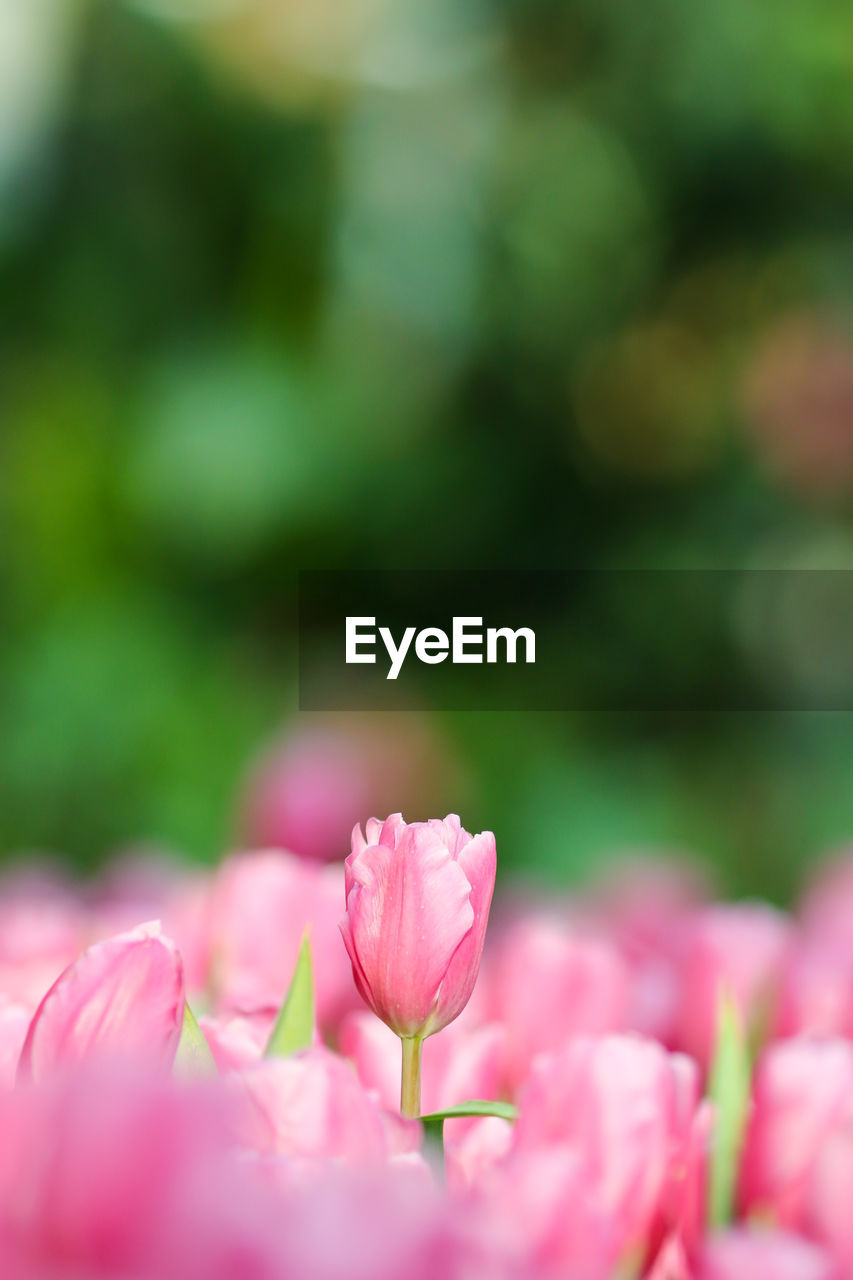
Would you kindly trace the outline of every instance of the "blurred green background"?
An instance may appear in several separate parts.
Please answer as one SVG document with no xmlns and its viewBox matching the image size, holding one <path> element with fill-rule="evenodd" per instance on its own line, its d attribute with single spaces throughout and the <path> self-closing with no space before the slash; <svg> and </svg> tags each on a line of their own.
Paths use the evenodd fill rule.
<svg viewBox="0 0 853 1280">
<path fill-rule="evenodd" d="M 116 848 L 146 840 L 209 859 L 240 838 L 241 787 L 264 742 L 305 728 L 296 712 L 293 582 L 297 567 L 853 567 L 853 12 L 835 0 L 647 0 L 311 0 L 0 0 L 0 847 L 56 850 L 91 868 Z M 572 880 L 616 850 L 658 848 L 696 852 L 717 867 L 724 888 L 786 899 L 811 858 L 853 834 L 853 718 L 845 713 L 701 716 L 667 723 L 496 713 L 423 718 L 430 765 L 400 790 L 434 813 L 458 807 L 469 828 L 493 827 L 507 865 Z M 331 732 L 377 735 L 402 752 L 395 718 L 354 717 Z M 679 662 L 678 618 L 656 620 L 672 633 L 673 662 Z"/>
</svg>

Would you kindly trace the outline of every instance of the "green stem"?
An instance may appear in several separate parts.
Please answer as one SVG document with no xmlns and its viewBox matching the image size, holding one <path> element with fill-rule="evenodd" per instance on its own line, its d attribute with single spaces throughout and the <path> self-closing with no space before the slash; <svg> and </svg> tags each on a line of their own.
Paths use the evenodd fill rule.
<svg viewBox="0 0 853 1280">
<path fill-rule="evenodd" d="M 401 1038 L 402 1052 L 401 1104 L 401 1115 L 406 1118 L 417 1118 L 420 1113 L 420 1080 L 422 1039 L 418 1037 Z"/>
</svg>

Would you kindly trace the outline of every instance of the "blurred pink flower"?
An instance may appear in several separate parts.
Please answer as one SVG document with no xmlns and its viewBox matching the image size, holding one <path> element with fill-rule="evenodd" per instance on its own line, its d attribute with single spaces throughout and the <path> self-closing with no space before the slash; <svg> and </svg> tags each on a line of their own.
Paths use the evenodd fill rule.
<svg viewBox="0 0 853 1280">
<path fill-rule="evenodd" d="M 59 874 L 48 868 L 31 870 L 13 869 L 0 877 L 0 991 L 14 999 L 35 1005 L 58 975 L 72 962 L 88 941 L 85 913 L 71 888 Z"/>
<path fill-rule="evenodd" d="M 688 863 L 638 853 L 625 856 L 609 868 L 589 895 L 592 916 L 618 949 L 629 972 L 627 1028 L 657 1039 L 670 1046 L 673 1042 L 678 1013 L 680 963 L 676 943 L 681 922 L 708 900 L 708 889 L 698 870 Z"/>
<path fill-rule="evenodd" d="M 215 874 L 208 917 L 211 960 L 210 985 L 217 1010 L 246 1014 L 279 1009 L 290 984 L 303 934 L 308 928 L 312 953 L 318 1019 L 322 1027 L 333 1032 L 341 1015 L 359 1003 L 338 931 L 341 894 L 341 869 L 304 861 L 282 851 L 268 850 L 237 854 L 228 859 Z"/>
<path fill-rule="evenodd" d="M 339 923 L 357 987 L 369 1007 L 401 1037 L 428 1037 L 453 1021 L 467 1004 L 477 979 L 494 885 L 496 862 L 494 835 L 488 831 L 471 838 L 454 815 L 421 823 L 406 824 L 398 813 L 381 822 L 371 818 L 366 825 L 366 838 L 357 826 L 352 834 L 352 851 L 346 862 L 346 914 Z"/>
<path fill-rule="evenodd" d="M 348 851 L 354 815 L 385 810 L 392 804 L 419 806 L 434 791 L 437 778 L 446 772 L 447 748 L 435 742 L 423 719 L 394 713 L 391 717 L 381 715 L 313 718 L 267 749 L 251 769 L 241 802 L 240 833 L 245 847 L 286 849 L 301 857 L 342 862 Z"/>
<path fill-rule="evenodd" d="M 28 1084 L 0 1099 L 0 1272 L 6 1280 L 57 1280 L 61 1277 L 120 1277 L 136 1280 L 229 1280 L 239 1259 L 240 1275 L 267 1280 L 288 1275 L 275 1207 L 232 1161 L 225 1126 L 227 1099 L 217 1088 L 179 1089 L 167 1075 L 145 1076 L 123 1064 L 121 1072 L 90 1064 L 37 1085 Z"/>
<path fill-rule="evenodd" d="M 775 1036 L 813 1035 L 853 1037 L 853 953 L 848 948 L 840 949 L 832 942 L 816 937 L 803 936 L 798 938 L 789 956 L 781 977 L 773 1031 Z"/>
<path fill-rule="evenodd" d="M 804 932 L 809 939 L 818 941 L 838 954 L 843 954 L 853 958 L 853 937 L 849 923 L 853 917 L 853 852 L 846 850 L 823 864 L 804 895 L 799 912 Z"/>
<path fill-rule="evenodd" d="M 719 1004 L 724 994 L 733 1000 L 745 1027 L 752 1033 L 772 1026 L 780 982 L 794 942 L 794 925 L 784 914 L 763 903 L 716 904 L 694 913 L 683 922 L 679 940 L 681 984 L 675 1046 L 692 1055 L 704 1067 L 708 1067 L 715 1041 Z"/>
<path fill-rule="evenodd" d="M 521 1087 L 537 1054 L 561 1046 L 570 1034 L 596 1034 L 626 1029 L 629 1000 L 629 975 L 626 965 L 609 939 L 542 912 L 521 917 L 500 933 L 487 965 L 487 991 L 489 1016 L 506 1028 L 506 1085 L 512 1095 Z"/>
<path fill-rule="evenodd" d="M 740 1198 L 744 1212 L 770 1218 L 784 1228 L 801 1231 L 825 1244 L 848 1270 L 853 1270 L 853 1224 L 849 1210 L 849 1187 L 853 1172 L 853 1045 L 846 1041 L 802 1038 L 779 1042 L 764 1051 L 755 1075 L 753 1110 L 742 1160 Z"/>
<path fill-rule="evenodd" d="M 842 1280 L 830 1257 L 814 1245 L 798 1237 L 768 1230 L 736 1228 L 711 1237 L 703 1249 L 695 1275 L 697 1280 Z"/>
<path fill-rule="evenodd" d="M 360 1165 L 357 1171 L 326 1162 L 322 1178 L 307 1177 L 301 1161 L 274 1155 L 281 1176 L 278 1181 L 263 1176 L 262 1167 L 231 1146 L 234 1096 L 217 1082 L 186 1087 L 159 1073 L 152 1077 L 124 1068 L 119 1072 L 98 1063 L 0 1097 L 0 1272 L 5 1280 L 299 1280 L 431 1280 L 438 1275 L 453 1280 L 527 1280 L 487 1212 L 451 1203 L 420 1177 L 406 1176 L 398 1164 Z"/>
<path fill-rule="evenodd" d="M 250 779 L 243 804 L 241 832 L 247 847 L 288 849 L 299 856 L 324 860 L 342 860 L 345 855 L 353 816 L 371 804 L 369 767 L 365 755 L 356 742 L 339 732 L 316 729 L 297 733 L 271 750 L 260 761 Z"/>
<path fill-rule="evenodd" d="M 277 1016 L 272 1009 L 255 1014 L 218 1017 L 202 1016 L 198 1019 L 199 1026 L 211 1051 L 219 1071 L 237 1070 L 255 1063 L 261 1059 L 268 1044 Z"/>
<path fill-rule="evenodd" d="M 522 1263 L 521 1275 L 549 1280 L 612 1280 L 622 1255 L 615 1222 L 592 1187 L 581 1155 L 568 1145 L 555 1145 L 517 1151 L 504 1161 L 489 1161 L 471 1192 L 472 1203 L 488 1205 L 496 1222 L 501 1223 L 505 1234 L 503 1249 L 510 1256 L 518 1256 Z"/>
<path fill-rule="evenodd" d="M 237 1136 L 243 1144 L 261 1153 L 340 1160 L 365 1167 L 403 1152 L 415 1150 L 420 1144 L 420 1125 L 383 1112 L 380 1104 L 365 1091 L 348 1061 L 320 1046 L 290 1057 L 268 1057 L 228 1079 L 236 1098 L 241 1099 Z"/>
<path fill-rule="evenodd" d="M 51 1071 L 98 1055 L 111 1054 L 171 1063 L 180 1038 L 185 1006 L 182 961 L 173 943 L 163 936 L 156 925 L 147 925 L 92 946 L 62 973 L 41 1001 L 30 1023 L 20 1058 L 19 1073 L 23 1078 L 38 1078 Z"/>
<path fill-rule="evenodd" d="M 460 1119 L 444 1122 L 445 1169 L 447 1184 L 451 1191 L 457 1194 L 476 1187 L 489 1171 L 504 1160 L 511 1150 L 513 1138 L 513 1123 L 495 1115 L 464 1120 Z"/>
<path fill-rule="evenodd" d="M 425 1280 L 540 1280 L 538 1271 L 524 1265 L 515 1235 L 493 1211 L 492 1206 L 453 1202 L 420 1177 L 401 1176 L 401 1166 L 397 1164 L 352 1170 L 345 1166 L 328 1168 L 322 1180 L 296 1185 L 282 1200 L 280 1227 L 288 1261 L 278 1280 Z M 599 1280 L 591 1274 L 583 1280 Z"/>
<path fill-rule="evenodd" d="M 675 1230 L 691 1244 L 700 1227 L 704 1173 L 703 1114 L 698 1108 L 698 1072 L 694 1063 L 680 1055 L 668 1054 L 658 1043 L 635 1036 L 606 1036 L 599 1039 L 574 1038 L 558 1052 L 538 1060 L 522 1093 L 514 1143 L 515 1153 L 561 1146 L 575 1153 L 585 1190 L 609 1223 L 621 1257 L 642 1250 Z"/>
<path fill-rule="evenodd" d="M 167 935 L 175 939 L 181 953 L 188 993 L 200 992 L 205 985 L 210 964 L 211 935 L 208 919 L 211 879 L 209 871 L 189 867 L 161 851 L 140 849 L 121 854 L 101 875 L 87 898 L 89 942 L 98 941 L 134 927 L 140 920 L 159 919 Z"/>
<path fill-rule="evenodd" d="M 788 957 L 783 975 L 774 1030 L 779 1035 L 809 1034 L 853 1037 L 853 934 L 849 926 L 853 913 L 853 856 L 843 852 L 821 867 L 804 896 L 799 911 L 800 926 L 795 944 Z"/>
</svg>

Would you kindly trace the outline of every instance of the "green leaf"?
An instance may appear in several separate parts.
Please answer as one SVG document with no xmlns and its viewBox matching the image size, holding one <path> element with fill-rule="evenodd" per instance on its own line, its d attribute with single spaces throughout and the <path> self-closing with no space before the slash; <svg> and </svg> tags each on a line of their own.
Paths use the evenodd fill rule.
<svg viewBox="0 0 853 1280">
<path fill-rule="evenodd" d="M 517 1117 L 517 1108 L 512 1104 L 498 1101 L 478 1100 L 471 1100 L 431 1114 L 419 1117 L 424 1125 L 455 1118 L 494 1116 L 513 1122 Z"/>
<path fill-rule="evenodd" d="M 266 1056 L 288 1056 L 310 1046 L 313 1038 L 315 1022 L 313 971 L 309 938 L 307 930 L 303 938 L 290 986 L 278 1016 L 265 1051 Z"/>
<path fill-rule="evenodd" d="M 716 1043 L 709 1078 L 709 1097 L 715 1109 L 714 1133 L 709 1172 L 709 1216 L 712 1227 L 722 1227 L 731 1220 L 738 1168 L 750 1095 L 751 1067 L 746 1039 L 737 1009 L 728 995 L 722 995 L 718 1007 Z"/>
<path fill-rule="evenodd" d="M 217 1070 L 211 1050 L 189 1005 L 185 1004 L 182 1030 L 173 1066 L 175 1074 L 185 1077 L 216 1074 Z"/>
<path fill-rule="evenodd" d="M 517 1116 L 517 1108 L 511 1104 L 497 1101 L 479 1100 L 471 1100 L 437 1112 L 431 1113 L 420 1117 L 424 1132 L 425 1148 L 436 1153 L 435 1170 L 437 1176 L 443 1179 L 444 1133 L 444 1124 L 446 1119 L 473 1117 L 495 1116 L 513 1122 Z"/>
<path fill-rule="evenodd" d="M 425 1143 L 429 1146 L 443 1153 L 443 1139 L 444 1117 L 440 1115 L 433 1117 L 426 1117 L 422 1119 Z"/>
</svg>

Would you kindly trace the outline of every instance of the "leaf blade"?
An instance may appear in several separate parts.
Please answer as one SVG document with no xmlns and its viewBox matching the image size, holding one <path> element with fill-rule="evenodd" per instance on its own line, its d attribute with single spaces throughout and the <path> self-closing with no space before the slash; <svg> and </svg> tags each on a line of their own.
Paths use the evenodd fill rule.
<svg viewBox="0 0 853 1280">
<path fill-rule="evenodd" d="M 265 1056 L 289 1056 L 311 1046 L 314 1034 L 315 1014 L 313 968 L 309 936 L 307 930 L 303 937 L 290 985 L 280 1010 L 265 1050 Z"/>
<path fill-rule="evenodd" d="M 506 1102 L 483 1100 L 469 1100 L 469 1101 L 435 1112 L 420 1116 L 421 1123 L 442 1122 L 447 1119 L 475 1117 L 486 1117 L 493 1116 L 513 1122 L 517 1117 L 518 1111 L 514 1105 Z"/>
<path fill-rule="evenodd" d="M 716 1043 L 710 1071 L 708 1095 L 714 1106 L 714 1139 L 711 1153 L 708 1184 L 708 1211 L 712 1227 L 724 1227 L 732 1217 L 738 1170 L 751 1089 L 751 1063 L 746 1038 L 736 1006 L 731 998 L 724 994 L 719 1001 Z"/>
<path fill-rule="evenodd" d="M 188 1003 L 185 1004 L 181 1035 L 176 1052 L 173 1067 L 174 1073 L 182 1078 L 218 1074 L 216 1064 L 211 1050 Z"/>
</svg>

